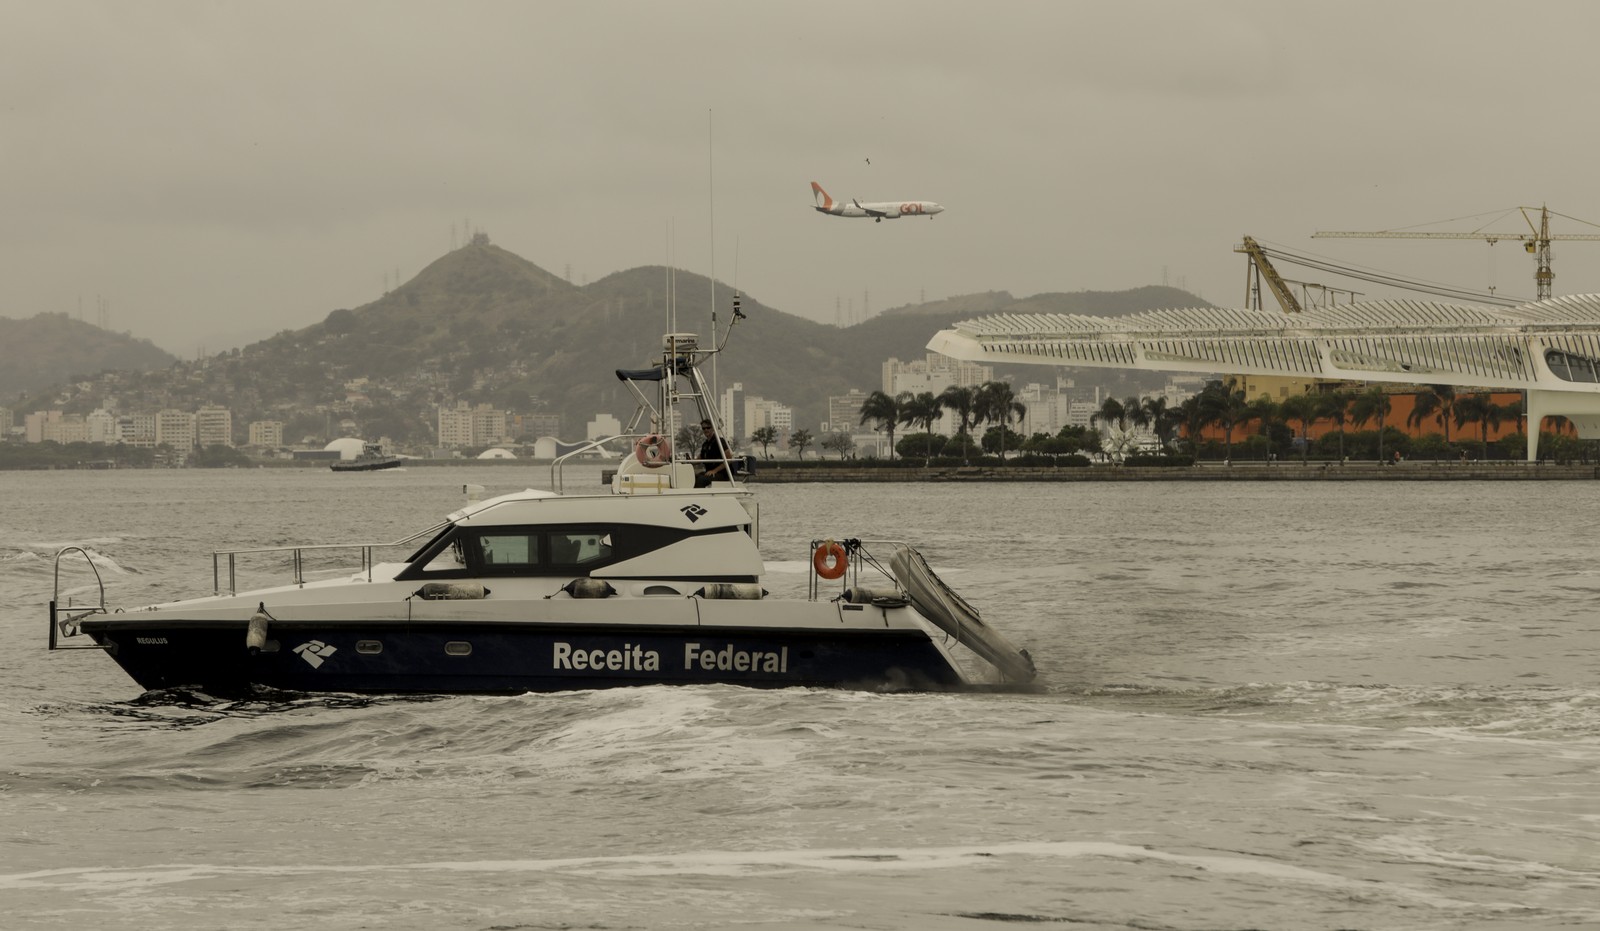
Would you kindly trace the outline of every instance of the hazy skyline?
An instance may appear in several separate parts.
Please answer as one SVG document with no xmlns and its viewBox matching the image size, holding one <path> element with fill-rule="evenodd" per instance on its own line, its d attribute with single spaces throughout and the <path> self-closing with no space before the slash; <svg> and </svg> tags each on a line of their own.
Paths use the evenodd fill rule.
<svg viewBox="0 0 1600 931">
<path fill-rule="evenodd" d="M 1116 290 L 1166 282 L 1224 306 L 1244 304 L 1245 259 L 1231 251 L 1241 236 L 1395 274 L 1532 299 L 1532 261 L 1516 243 L 1312 240 L 1316 229 L 1426 228 L 1525 231 L 1520 214 L 1488 222 L 1508 207 L 1550 205 L 1556 233 L 1600 233 L 1585 86 L 1600 7 L 1577 1 L 1527 7 L 1485 2 L 928 3 L 206 3 L 1 2 L 5 191 L 0 196 L 0 317 L 63 311 L 96 323 L 99 299 L 109 304 L 109 324 L 183 355 L 224 349 L 370 302 L 481 228 L 497 244 L 578 285 L 636 266 L 668 264 L 734 284 L 767 306 L 819 321 L 964 293 Z M 879 222 L 824 217 L 811 209 L 813 179 L 837 198 L 938 200 L 942 216 Z M 1555 294 L 1600 291 L 1600 243 L 1555 243 Z M 1414 296 L 1286 266 L 1283 274 L 1387 297 Z"/>
</svg>

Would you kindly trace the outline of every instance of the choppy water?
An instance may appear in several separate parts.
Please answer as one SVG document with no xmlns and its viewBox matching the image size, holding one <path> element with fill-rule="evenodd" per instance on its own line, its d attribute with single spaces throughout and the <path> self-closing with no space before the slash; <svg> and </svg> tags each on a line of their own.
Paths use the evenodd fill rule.
<svg viewBox="0 0 1600 931">
<path fill-rule="evenodd" d="M 497 491 L 548 483 L 547 471 L 468 467 L 354 475 L 307 472 L 0 473 L 0 904 L 5 928 L 271 929 L 996 928 L 1022 923 L 1086 929 L 1278 929 L 1589 928 L 1600 926 L 1600 574 L 1593 552 L 1600 483 L 773 486 L 762 490 L 762 541 L 776 594 L 804 591 L 805 540 L 836 534 L 917 541 L 941 574 L 1037 660 L 1046 688 L 1035 694 L 891 694 L 697 687 L 427 700 L 274 696 L 233 703 L 141 691 L 103 655 L 44 651 L 53 552 L 67 542 L 90 546 L 115 604 L 140 604 L 211 590 L 211 548 L 331 539 L 395 540 L 458 507 L 466 481 Z M 83 593 L 92 577 L 81 563 L 63 568 L 63 587 Z"/>
</svg>

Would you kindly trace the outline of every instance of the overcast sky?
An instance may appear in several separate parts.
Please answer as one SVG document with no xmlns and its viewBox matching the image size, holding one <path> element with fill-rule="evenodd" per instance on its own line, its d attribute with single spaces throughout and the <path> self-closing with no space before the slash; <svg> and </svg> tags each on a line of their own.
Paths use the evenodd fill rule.
<svg viewBox="0 0 1600 931">
<path fill-rule="evenodd" d="M 736 285 L 766 305 L 824 322 L 962 293 L 1115 290 L 1167 282 L 1225 306 L 1244 304 L 1245 259 L 1231 251 L 1242 236 L 1387 272 L 1532 298 L 1532 260 L 1514 243 L 1310 239 L 1315 230 L 1527 230 L 1515 206 L 1549 204 L 1557 233 L 1600 233 L 1594 53 L 1600 4 L 1578 0 L 1451 2 L 836 2 L 222 2 L 0 0 L 0 317 L 62 311 L 131 332 L 185 356 L 232 347 L 373 300 L 461 242 L 468 224 L 509 250 L 580 285 L 635 266 L 671 263 Z M 940 201 L 941 216 L 880 222 L 826 217 L 811 210 L 813 179 L 838 198 Z M 1600 292 L 1600 242 L 1555 243 L 1555 293 Z M 1285 266 L 1283 274 L 1393 297 L 1403 293 Z"/>
</svg>

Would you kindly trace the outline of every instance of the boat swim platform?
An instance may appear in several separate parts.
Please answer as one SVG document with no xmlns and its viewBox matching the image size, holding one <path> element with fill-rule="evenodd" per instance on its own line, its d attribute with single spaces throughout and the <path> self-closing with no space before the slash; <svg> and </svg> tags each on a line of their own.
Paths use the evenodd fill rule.
<svg viewBox="0 0 1600 931">
<path fill-rule="evenodd" d="M 988 364 L 1017 363 L 1207 374 L 1255 375 L 1406 384 L 1430 384 L 1526 391 L 1529 422 L 1537 425 L 1547 416 L 1565 416 L 1582 439 L 1600 439 L 1600 294 L 1563 296 L 1508 308 L 1429 301 L 1379 300 L 1316 308 L 1299 313 L 1233 308 L 1163 309 L 1114 318 L 1070 314 L 998 314 L 968 320 L 935 334 L 926 348 L 958 360 Z M 1538 429 L 1529 431 L 1528 461 L 1537 461 Z"/>
</svg>

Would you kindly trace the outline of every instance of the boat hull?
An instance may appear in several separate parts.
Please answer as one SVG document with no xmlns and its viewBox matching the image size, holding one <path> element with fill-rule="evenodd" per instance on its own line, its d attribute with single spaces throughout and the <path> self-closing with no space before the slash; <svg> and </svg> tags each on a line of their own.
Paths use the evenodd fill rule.
<svg viewBox="0 0 1600 931">
<path fill-rule="evenodd" d="M 551 625 L 542 623 L 415 623 L 397 629 L 392 621 L 276 622 L 262 650 L 246 648 L 246 626 L 237 622 L 168 620 L 151 624 L 119 619 L 83 622 L 83 627 L 144 689 L 191 688 L 217 695 L 246 693 L 257 687 L 310 692 L 402 693 L 521 693 L 661 684 L 732 684 L 763 688 L 796 686 L 946 690 L 965 682 L 945 651 L 922 630 L 908 628 L 793 630 L 767 628 Z"/>
<path fill-rule="evenodd" d="M 382 470 L 400 467 L 404 461 L 398 458 L 371 461 L 354 460 L 350 461 L 330 464 L 330 470 L 337 472 L 358 472 Z"/>
</svg>

